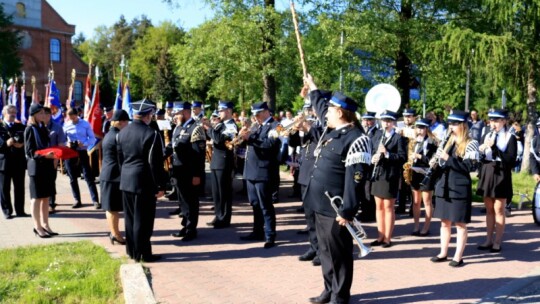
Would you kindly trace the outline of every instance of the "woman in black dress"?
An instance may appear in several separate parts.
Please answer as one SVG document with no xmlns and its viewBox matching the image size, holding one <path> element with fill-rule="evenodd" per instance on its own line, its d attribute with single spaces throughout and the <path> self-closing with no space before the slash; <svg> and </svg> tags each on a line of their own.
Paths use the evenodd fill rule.
<svg viewBox="0 0 540 304">
<path fill-rule="evenodd" d="M 102 207 L 106 212 L 107 222 L 110 230 L 109 237 L 112 245 L 116 242 L 123 245 L 125 241 L 119 230 L 119 212 L 123 210 L 123 205 L 122 192 L 120 189 L 120 164 L 118 163 L 117 142 L 117 134 L 129 123 L 130 119 L 126 111 L 122 110 L 116 110 L 113 115 L 109 131 L 104 138 L 102 144 L 103 155 L 102 164 L 102 168 L 100 176 L 100 181 L 102 201 Z"/>
<path fill-rule="evenodd" d="M 477 247 L 481 250 L 489 250 L 492 252 L 500 252 L 502 238 L 505 226 L 505 208 L 507 199 L 513 193 L 512 184 L 512 169 L 514 168 L 517 156 L 517 139 L 509 130 L 507 125 L 508 117 L 508 112 L 502 108 L 488 113 L 488 116 L 493 127 L 490 133 L 483 136 L 482 143 L 479 148 L 482 158 L 482 165 L 480 173 L 477 194 L 483 196 L 484 201 L 486 208 L 486 220 L 487 236 L 485 242 L 481 245 Z M 495 238 L 492 237 L 495 231 Z"/>
<path fill-rule="evenodd" d="M 433 213 L 432 198 L 434 186 L 434 178 L 426 185 L 421 185 L 425 175 L 413 170 L 412 172 L 411 185 L 413 197 L 413 207 L 414 228 L 411 234 L 415 236 L 425 236 L 429 235 L 429 229 Z M 417 136 L 416 141 L 411 141 L 408 148 L 412 161 L 412 166 L 427 169 L 429 166 L 429 162 L 436 152 L 438 145 L 438 141 L 429 128 L 432 120 L 426 119 L 420 119 L 415 124 L 415 131 Z M 420 230 L 420 218 L 422 201 L 424 202 L 425 212 L 425 221 L 422 230 Z"/>
<path fill-rule="evenodd" d="M 437 153 L 439 153 L 440 179 L 436 182 L 435 189 L 436 204 L 434 213 L 434 217 L 441 219 L 440 238 L 441 249 L 439 254 L 431 259 L 432 262 L 443 262 L 447 260 L 448 250 L 451 234 L 451 227 L 453 222 L 457 229 L 456 249 L 453 260 L 448 264 L 453 267 L 458 267 L 463 265 L 462 257 L 467 240 L 467 223 L 471 222 L 472 183 L 470 175 L 476 168 L 478 160 L 478 142 L 470 137 L 467 122 L 468 112 L 454 110 L 448 118 L 450 137 Z"/>
<path fill-rule="evenodd" d="M 48 219 L 49 217 L 49 205 L 48 203 L 49 197 L 55 194 L 54 179 L 51 179 L 54 173 L 54 155 L 52 151 L 45 155 L 39 155 L 35 153 L 39 150 L 44 149 L 49 147 L 49 131 L 45 125 L 45 112 L 40 104 L 33 104 L 29 110 L 30 115 L 27 127 L 24 132 L 25 146 L 25 153 L 27 161 L 27 167 L 29 178 L 29 183 L 32 211 L 32 216 L 34 223 L 33 233 L 41 238 L 48 238 L 57 234 L 50 228 Z"/>
<path fill-rule="evenodd" d="M 385 111 L 380 115 L 381 123 L 381 129 L 377 131 L 371 142 L 374 153 L 372 159 L 374 166 L 371 178 L 372 183 L 371 194 L 375 197 L 376 209 L 376 219 L 378 231 L 378 238 L 370 244 L 373 246 L 390 247 L 395 220 L 395 215 L 394 206 L 398 191 L 398 184 L 402 174 L 402 168 L 407 159 L 407 144 L 405 138 L 400 136 L 395 130 L 395 122 L 397 117 L 397 113 L 390 111 Z"/>
</svg>

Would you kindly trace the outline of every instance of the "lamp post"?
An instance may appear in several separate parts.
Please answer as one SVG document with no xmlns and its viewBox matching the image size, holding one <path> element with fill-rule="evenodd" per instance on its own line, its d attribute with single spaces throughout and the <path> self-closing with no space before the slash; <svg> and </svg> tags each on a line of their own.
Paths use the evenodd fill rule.
<svg viewBox="0 0 540 304">
<path fill-rule="evenodd" d="M 465 111 L 469 112 L 469 108 L 470 94 L 469 95 L 470 88 L 470 71 L 471 63 L 470 65 L 471 60 L 469 60 L 469 63 L 467 67 L 466 78 L 467 76 L 466 82 L 466 86 L 465 105 Z M 472 56 L 473 58 L 474 56 L 474 49 L 471 50 Z"/>
</svg>

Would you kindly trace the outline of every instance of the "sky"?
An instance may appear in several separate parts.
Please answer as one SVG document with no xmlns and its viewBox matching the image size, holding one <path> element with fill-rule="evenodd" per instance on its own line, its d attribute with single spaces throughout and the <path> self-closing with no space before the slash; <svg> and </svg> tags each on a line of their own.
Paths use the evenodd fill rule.
<svg viewBox="0 0 540 304">
<path fill-rule="evenodd" d="M 163 21 L 168 20 L 187 30 L 197 26 L 207 20 L 211 19 L 213 15 L 211 9 L 200 0 L 179 0 L 180 4 L 180 8 L 172 7 L 159 0 L 52 0 L 47 0 L 51 5 L 68 23 L 76 26 L 76 34 L 82 32 L 88 38 L 93 36 L 95 28 L 100 25 L 111 26 L 123 15 L 128 22 L 144 14 L 156 25 Z"/>
<path fill-rule="evenodd" d="M 52 6 L 68 23 L 76 26 L 76 34 L 82 32 L 87 38 L 91 38 L 94 34 L 94 29 L 100 25 L 111 26 L 123 15 L 128 22 L 144 14 L 156 25 L 163 21 L 171 21 L 177 25 L 187 30 L 195 27 L 212 18 L 213 14 L 209 6 L 205 5 L 203 0 L 177 0 L 181 7 L 175 7 L 164 3 L 160 0 L 47 0 Z M 276 0 L 276 8 L 279 10 L 288 9 L 289 1 L 283 0 Z"/>
</svg>

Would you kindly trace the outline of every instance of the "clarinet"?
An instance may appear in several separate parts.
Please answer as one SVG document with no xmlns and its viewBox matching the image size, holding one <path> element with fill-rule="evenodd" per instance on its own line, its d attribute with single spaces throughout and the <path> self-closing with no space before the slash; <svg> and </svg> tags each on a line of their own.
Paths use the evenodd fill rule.
<svg viewBox="0 0 540 304">
<path fill-rule="evenodd" d="M 444 146 L 446 145 L 452 134 L 453 133 L 449 130 L 444 139 L 440 144 L 438 149 L 434 156 L 430 159 L 429 165 L 430 165 L 426 173 L 424 178 L 420 184 L 421 186 L 425 186 L 429 185 L 430 182 L 433 174 L 437 168 L 441 153 L 444 151 Z"/>
<path fill-rule="evenodd" d="M 381 156 L 382 158 L 382 153 L 381 153 L 379 158 L 375 164 L 373 169 L 371 178 L 371 182 L 373 182 L 380 176 L 381 172 L 381 166 L 379 165 L 380 161 Z M 382 130 L 383 133 L 381 137 L 381 141 L 380 141 L 378 150 L 380 150 L 381 147 L 384 147 L 384 143 L 386 140 L 386 131 L 384 130 Z"/>
</svg>

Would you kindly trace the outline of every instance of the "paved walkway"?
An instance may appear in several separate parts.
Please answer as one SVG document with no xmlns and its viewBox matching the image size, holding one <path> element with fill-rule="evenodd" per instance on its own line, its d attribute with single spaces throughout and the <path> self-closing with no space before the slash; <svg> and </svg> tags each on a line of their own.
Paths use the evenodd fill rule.
<svg viewBox="0 0 540 304">
<path fill-rule="evenodd" d="M 236 196 L 233 211 L 233 224 L 231 228 L 214 230 L 204 224 L 212 219 L 211 201 L 202 201 L 198 240 L 188 243 L 183 243 L 169 235 L 179 229 L 179 218 L 167 214 L 176 207 L 172 202 L 159 201 L 154 234 L 152 240 L 154 253 L 163 255 L 164 260 L 148 265 L 156 298 L 161 303 L 306 303 L 308 297 L 317 295 L 323 290 L 321 269 L 296 258 L 307 249 L 306 237 L 296 233 L 305 226 L 302 214 L 295 213 L 301 202 L 289 199 L 291 183 L 288 176 L 283 172 L 281 201 L 277 206 L 277 247 L 266 250 L 262 248 L 262 243 L 248 243 L 239 241 L 239 236 L 250 231 L 252 220 L 251 208 L 243 196 Z M 366 258 L 356 260 L 351 302 L 366 303 L 469 303 L 478 301 L 487 296 L 502 297 L 497 292 L 508 288 L 509 301 L 525 303 L 540 302 L 540 277 L 525 286 L 519 286 L 517 278 L 538 275 L 540 267 L 540 228 L 534 224 L 529 211 L 514 211 L 512 217 L 508 218 L 503 251 L 499 254 L 478 251 L 475 246 L 484 240 L 484 219 L 480 212 L 482 204 L 473 204 L 473 221 L 469 229 L 469 239 L 464 258 L 466 266 L 454 270 L 445 263 L 435 264 L 428 259 L 438 253 L 438 220 L 433 223 L 430 236 L 423 238 L 408 236 L 412 229 L 412 220 L 406 216 L 397 219 L 393 247 L 387 249 L 377 248 Z M 114 255 L 125 256 L 124 247 L 119 245 L 112 246 L 106 236 L 108 232 L 103 211 L 94 210 L 91 205 L 85 181 L 79 181 L 83 195 L 84 208 L 74 210 L 70 208 L 73 201 L 66 176 L 59 176 L 57 182 L 59 212 L 51 216 L 51 227 L 62 235 L 51 239 L 40 239 L 32 235 L 32 223 L 30 218 L 0 219 L 0 248 L 85 239 L 89 239 L 103 246 Z M 366 223 L 365 228 L 370 237 L 365 243 L 371 242 L 376 234 L 375 223 Z M 238 190 L 241 182 L 235 179 L 235 186 Z M 29 213 L 29 202 L 25 210 Z"/>
</svg>

